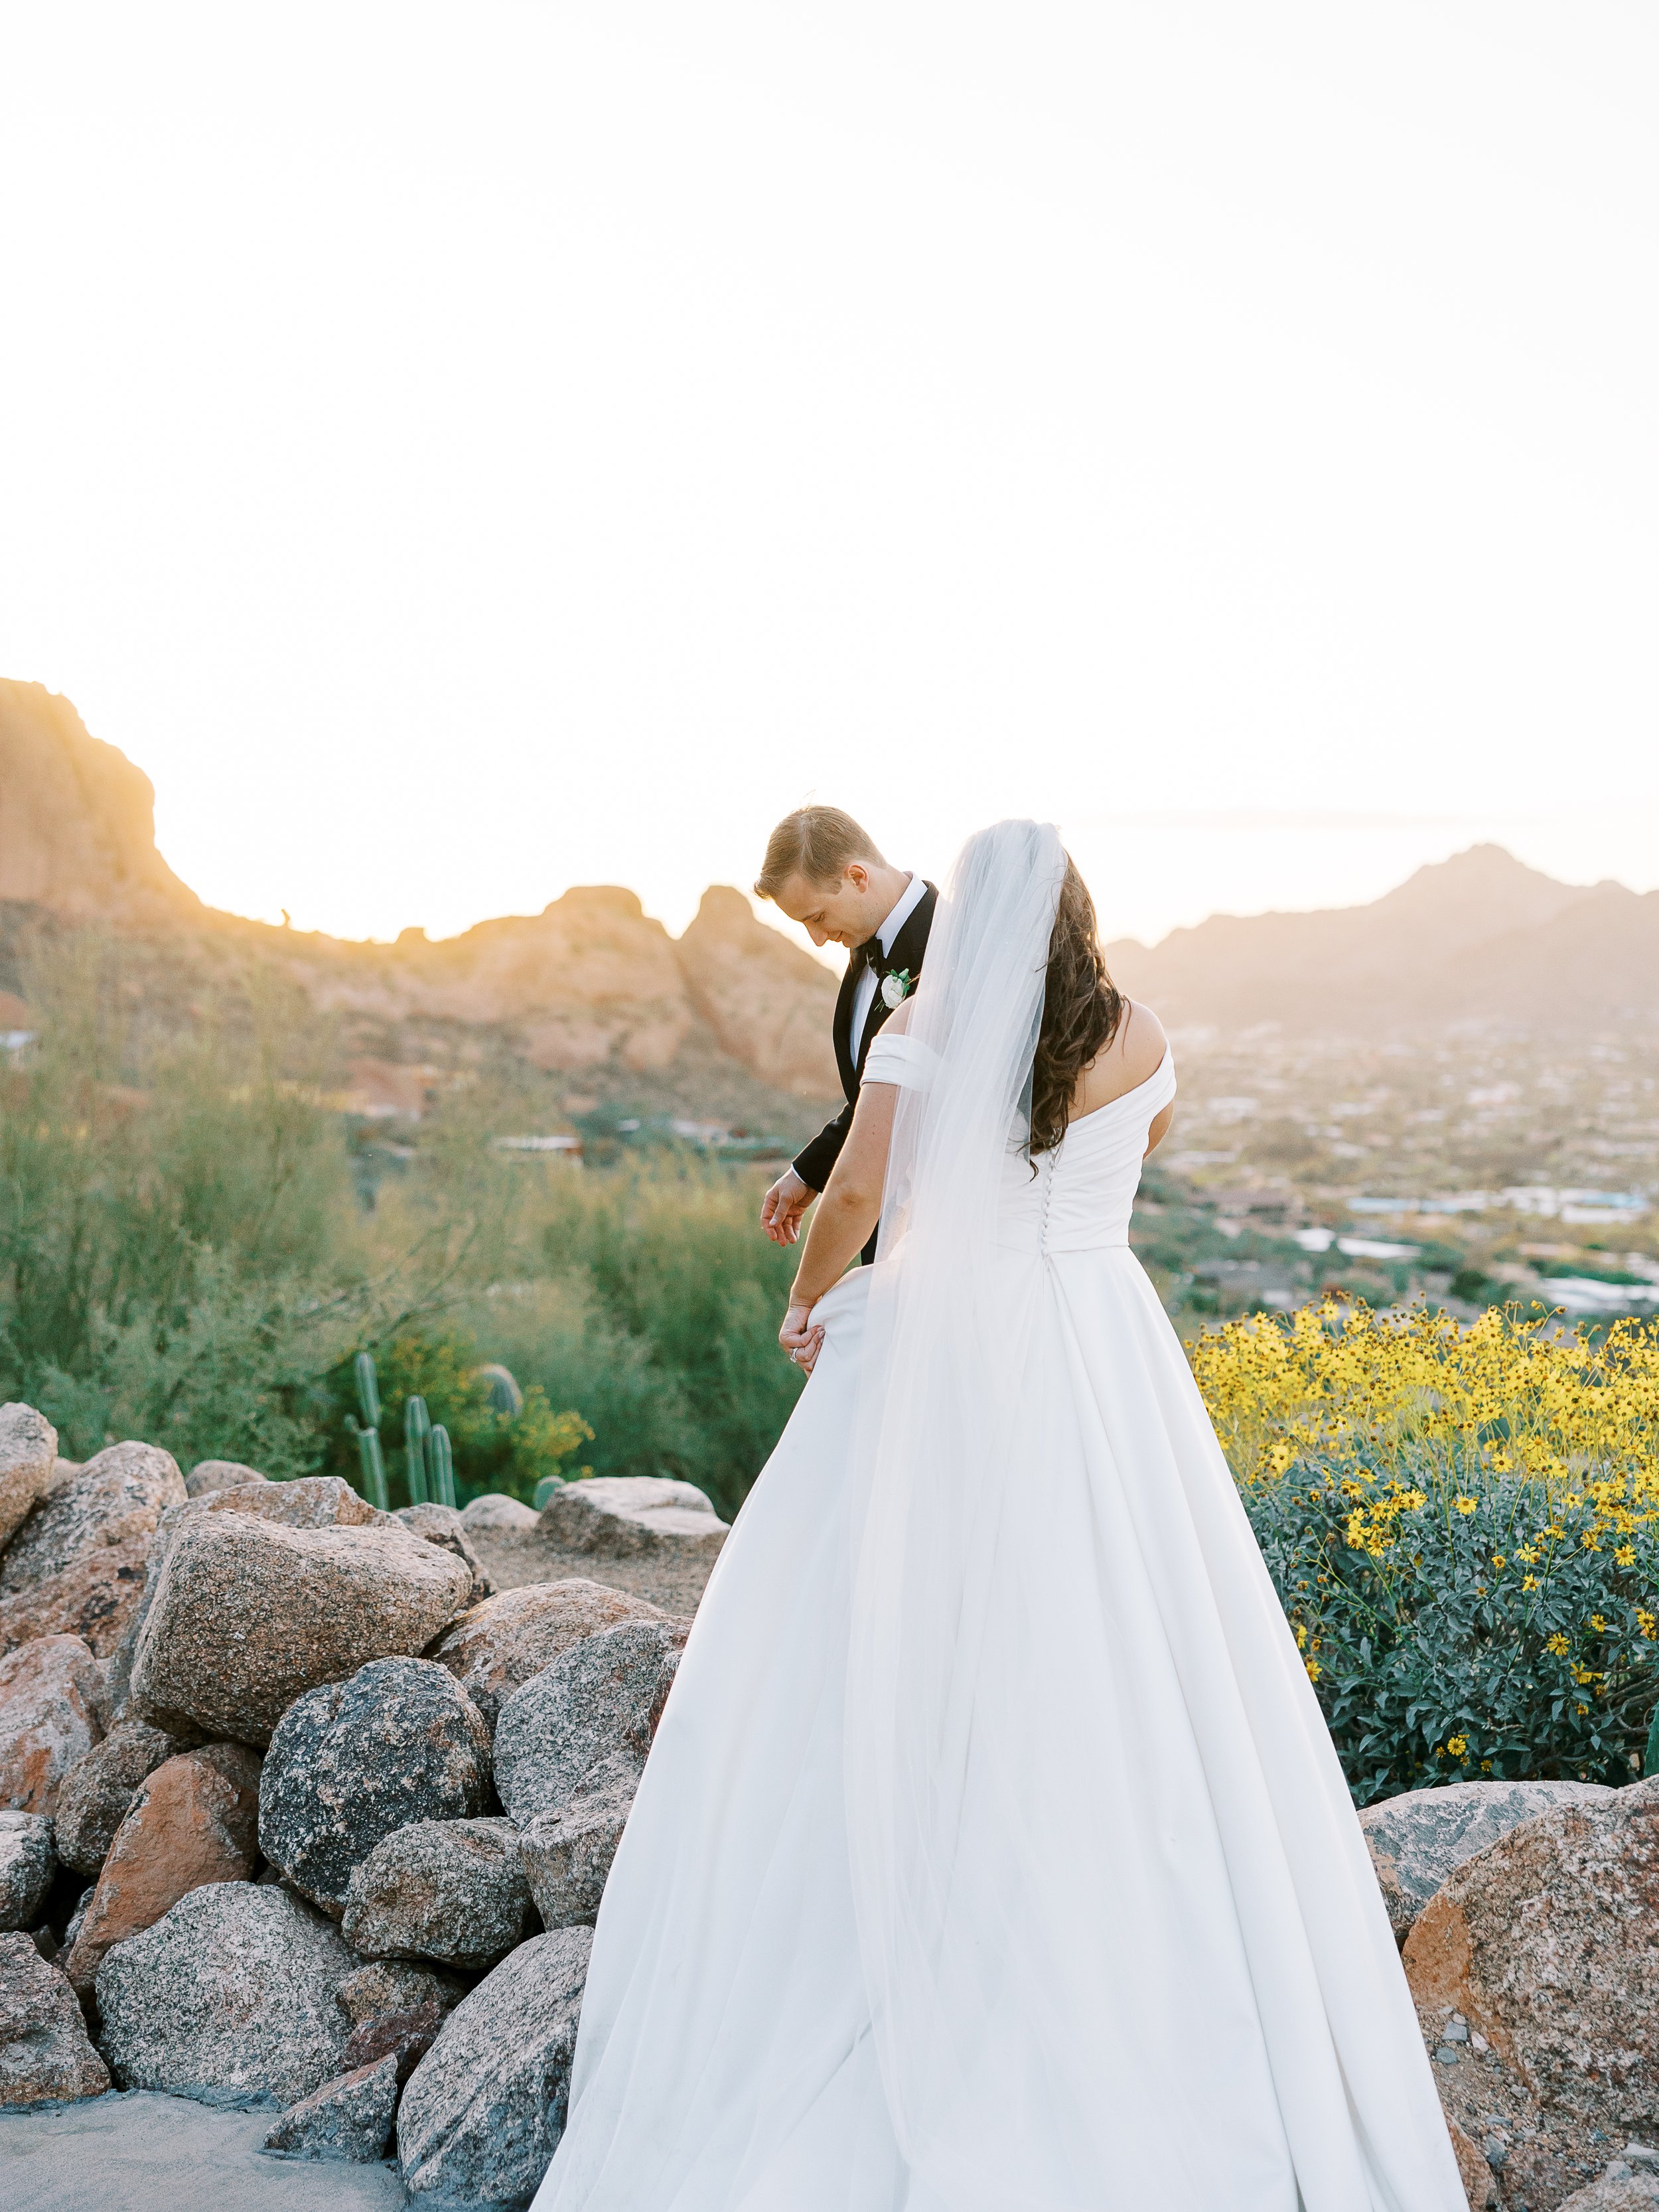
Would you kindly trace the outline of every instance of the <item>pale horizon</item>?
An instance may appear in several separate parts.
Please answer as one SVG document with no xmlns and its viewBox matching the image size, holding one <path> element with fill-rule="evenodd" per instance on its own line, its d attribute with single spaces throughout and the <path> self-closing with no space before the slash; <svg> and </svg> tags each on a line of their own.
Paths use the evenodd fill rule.
<svg viewBox="0 0 1659 2212">
<path fill-rule="evenodd" d="M 1295 1 L 1038 6 L 1016 30 L 996 10 L 850 4 L 830 17 L 729 0 L 697 10 L 520 6 L 243 9 L 73 1 L 0 12 L 9 125 L 0 148 L 0 282 L 19 310 L 0 372 L 0 674 L 47 684 L 153 780 L 161 850 L 210 905 L 358 939 L 538 910 L 576 882 L 625 883 L 678 934 L 708 883 L 750 884 L 772 822 L 808 797 L 847 806 L 898 864 L 938 877 L 971 829 L 1009 813 L 1056 819 L 1095 891 L 1106 934 L 1152 941 L 1206 915 L 1363 904 L 1426 863 L 1488 839 L 1561 880 L 1659 886 L 1659 677 L 1649 644 L 1659 586 L 1659 293 L 1645 283 L 1659 202 L 1659 18 L 1628 0 L 1569 18 L 1538 0 L 1408 1 L 1377 17 Z"/>
</svg>

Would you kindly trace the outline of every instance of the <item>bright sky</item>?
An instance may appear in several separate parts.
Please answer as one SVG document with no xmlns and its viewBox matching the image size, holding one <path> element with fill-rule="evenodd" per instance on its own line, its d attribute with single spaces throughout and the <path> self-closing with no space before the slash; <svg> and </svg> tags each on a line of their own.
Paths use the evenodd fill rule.
<svg viewBox="0 0 1659 2212">
<path fill-rule="evenodd" d="M 0 672 L 60 690 L 154 779 L 161 849 L 210 902 L 355 935 L 537 909 L 573 882 L 628 882 L 676 929 L 709 880 L 750 881 L 770 823 L 806 796 L 849 806 L 899 862 L 939 873 L 966 830 L 1010 811 L 1057 817 L 1095 889 L 1107 930 L 1152 936 L 1212 910 L 1354 902 L 1484 835 L 1562 876 L 1659 884 L 1659 16 L 1649 2 L 1237 0 L 835 1 L 247 4 L 0 0 Z"/>
</svg>

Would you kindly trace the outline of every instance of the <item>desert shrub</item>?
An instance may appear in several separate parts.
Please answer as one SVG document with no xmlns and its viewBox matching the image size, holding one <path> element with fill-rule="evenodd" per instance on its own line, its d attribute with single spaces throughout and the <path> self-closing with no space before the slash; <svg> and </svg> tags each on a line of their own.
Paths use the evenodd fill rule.
<svg viewBox="0 0 1659 2212">
<path fill-rule="evenodd" d="M 436 1329 L 404 1328 L 384 1342 L 368 1346 L 374 1353 L 382 1407 L 381 1436 L 391 1503 L 394 1507 L 410 1503 L 403 1438 L 404 1407 L 410 1395 L 424 1399 L 431 1421 L 447 1428 L 453 1451 L 459 1503 L 488 1492 L 531 1498 L 540 1480 L 574 1472 L 573 1457 L 592 1435 L 585 1420 L 574 1412 L 555 1410 L 544 1387 L 532 1380 L 524 1390 L 524 1405 L 517 1415 L 498 1411 L 490 1404 L 489 1384 L 478 1372 L 483 1356 L 471 1333 L 453 1325 Z M 358 1451 L 347 1422 L 357 1408 L 353 1359 L 340 1360 L 326 1380 L 331 1411 L 326 1442 L 328 1469 L 356 1484 L 359 1474 Z"/>
<path fill-rule="evenodd" d="M 579 1461 L 598 1476 L 684 1473 L 690 1459 L 702 1460 L 693 1446 L 699 1427 L 699 1410 L 688 1401 L 683 1380 L 658 1363 L 647 1341 L 616 1322 L 603 1305 L 585 1268 L 574 1268 L 542 1279 L 492 1285 L 482 1297 L 461 1310 L 475 1340 L 509 1368 L 526 1391 L 539 1388 L 551 1406 L 579 1406 L 592 1434 L 580 1449 Z"/>
<path fill-rule="evenodd" d="M 1620 1323 L 1598 1342 L 1495 1309 L 1467 1328 L 1426 1310 L 1400 1321 L 1328 1306 L 1227 1325 L 1192 1346 L 1194 1366 L 1358 1803 L 1429 1783 L 1486 1775 L 1628 1780 L 1659 1691 L 1659 1334 L 1646 1324 Z"/>
<path fill-rule="evenodd" d="M 352 1353 L 371 1348 L 380 1362 L 387 1473 L 400 1500 L 402 1402 L 416 1389 L 452 1433 L 459 1488 L 528 1493 L 542 1474 L 590 1465 L 597 1474 L 678 1474 L 701 1485 L 728 1514 L 740 1504 L 794 1403 L 801 1379 L 775 1343 L 795 1255 L 766 1243 L 755 1224 L 763 1175 L 675 1157 L 596 1172 L 505 1159 L 489 1141 L 546 1107 L 521 1071 L 473 1068 L 420 1123 L 404 1172 L 365 1195 L 338 1102 L 334 1039 L 295 992 L 234 976 L 183 1025 L 140 1023 L 146 996 L 132 945 L 88 933 L 43 946 L 24 981 L 42 1033 L 23 1063 L 0 1070 L 0 1395 L 40 1404 L 77 1457 L 121 1435 L 155 1438 L 182 1460 L 234 1456 L 281 1477 L 325 1468 L 360 1479 L 347 1429 Z M 508 1364 L 526 1391 L 526 1410 L 509 1423 L 489 1409 L 471 1370 L 489 1359 Z"/>
<path fill-rule="evenodd" d="M 756 1225 L 761 1185 L 754 1176 L 685 1161 L 562 1179 L 544 1226 L 543 1273 L 580 1271 L 599 1315 L 613 1334 L 638 1346 L 650 1370 L 671 1389 L 682 1423 L 653 1466 L 629 1471 L 672 1473 L 696 1482 L 729 1515 L 743 1500 L 793 1408 L 803 1379 L 776 1346 L 776 1333 L 799 1255 L 762 1238 Z M 596 1454 L 605 1439 L 605 1424 L 594 1414 Z"/>
</svg>

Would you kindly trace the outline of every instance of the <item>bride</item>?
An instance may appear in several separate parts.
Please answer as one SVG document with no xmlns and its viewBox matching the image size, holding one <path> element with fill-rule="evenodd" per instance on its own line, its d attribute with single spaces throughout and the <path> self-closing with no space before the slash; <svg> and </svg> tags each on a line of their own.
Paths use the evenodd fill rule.
<svg viewBox="0 0 1659 2212">
<path fill-rule="evenodd" d="M 1168 1126 L 1176 1079 L 1156 1018 L 1121 1000 L 1106 976 L 1088 895 L 1051 826 L 1010 821 L 969 840 L 939 909 L 920 988 L 872 1044 L 851 1135 L 807 1237 L 785 1333 L 811 1378 L 727 1542 L 697 1617 L 600 1909 L 562 2137 L 536 2212 L 1462 2212 L 1466 2203 L 1407 1986 L 1352 1806 L 1311 1687 L 1176 1339 L 1126 1238 L 1142 1157 Z M 877 1262 L 844 1272 L 880 1209 Z"/>
</svg>

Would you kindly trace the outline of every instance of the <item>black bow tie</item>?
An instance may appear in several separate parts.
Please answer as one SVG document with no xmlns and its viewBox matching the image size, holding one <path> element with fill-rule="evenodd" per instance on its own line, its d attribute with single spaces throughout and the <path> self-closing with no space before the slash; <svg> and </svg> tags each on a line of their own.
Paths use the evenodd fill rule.
<svg viewBox="0 0 1659 2212">
<path fill-rule="evenodd" d="M 879 981 L 884 975 L 886 958 L 878 934 L 872 936 L 858 949 L 862 960 Z"/>
</svg>

